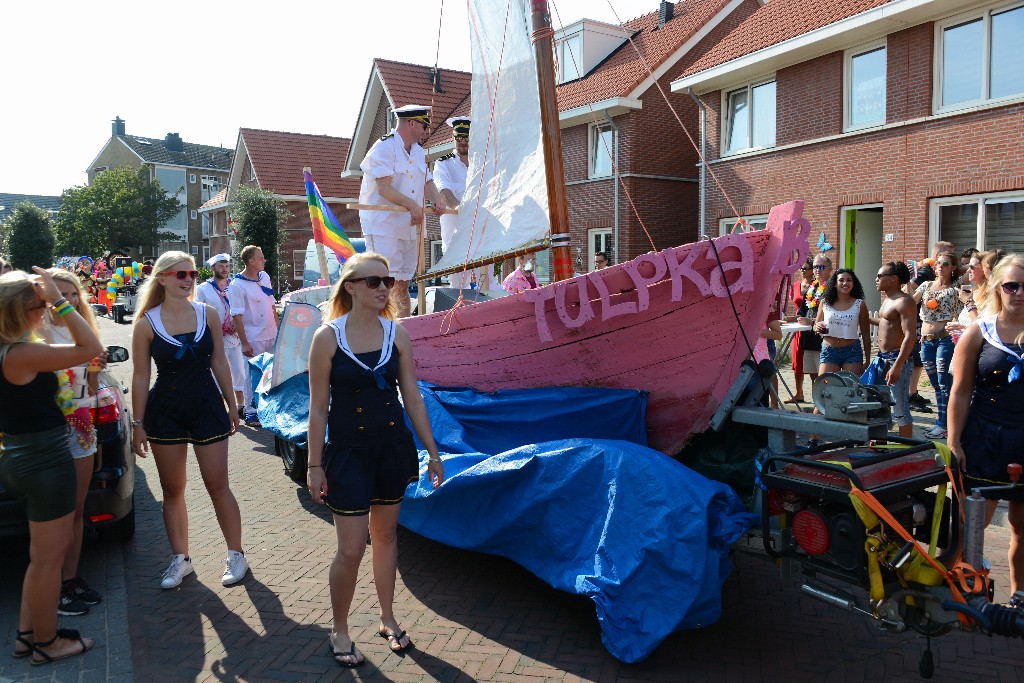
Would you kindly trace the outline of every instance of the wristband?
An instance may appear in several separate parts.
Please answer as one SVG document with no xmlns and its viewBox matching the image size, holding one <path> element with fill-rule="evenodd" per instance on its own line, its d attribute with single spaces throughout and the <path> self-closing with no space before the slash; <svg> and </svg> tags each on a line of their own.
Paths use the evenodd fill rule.
<svg viewBox="0 0 1024 683">
<path fill-rule="evenodd" d="M 428 463 L 436 463 L 441 464 L 443 463 L 442 459 L 438 458 L 436 459 L 428 458 Z"/>
<path fill-rule="evenodd" d="M 143 426 L 144 419 L 136 419 L 132 420 L 130 424 L 134 427 L 139 426 Z"/>
<path fill-rule="evenodd" d="M 52 307 L 57 308 L 66 303 L 68 303 L 67 299 L 63 297 L 60 297 L 51 304 Z"/>
<path fill-rule="evenodd" d="M 318 465 L 308 464 L 307 463 L 307 468 L 321 468 L 321 465 L 317 464 Z"/>
<path fill-rule="evenodd" d="M 54 311 L 58 316 L 62 317 L 76 310 L 65 300 L 62 301 L 64 302 L 54 306 Z"/>
</svg>

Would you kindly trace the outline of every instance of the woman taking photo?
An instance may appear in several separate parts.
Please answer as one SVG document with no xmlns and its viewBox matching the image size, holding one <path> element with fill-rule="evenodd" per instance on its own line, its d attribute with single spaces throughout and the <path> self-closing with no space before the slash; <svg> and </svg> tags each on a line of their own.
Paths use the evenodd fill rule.
<svg viewBox="0 0 1024 683">
<path fill-rule="evenodd" d="M 185 501 L 187 446 L 192 443 L 202 477 L 227 545 L 227 557 L 221 583 L 228 586 L 242 581 L 249 567 L 241 545 L 241 521 L 238 503 L 228 485 L 228 437 L 237 430 L 238 415 L 217 312 L 207 305 L 192 301 L 197 271 L 192 257 L 182 252 L 166 252 L 157 259 L 152 276 L 143 284 L 133 330 L 133 450 L 143 458 L 152 448 L 163 494 L 163 517 L 173 557 L 160 582 L 163 589 L 175 588 L 194 570 L 188 547 L 188 514 Z M 150 390 L 151 358 L 157 366 L 157 380 Z"/>
<path fill-rule="evenodd" d="M 946 327 L 947 323 L 957 320 L 962 305 L 959 298 L 959 288 L 952 284 L 957 275 L 957 259 L 953 253 L 943 252 L 938 255 L 934 267 L 936 278 L 930 282 L 922 283 L 912 295 L 920 307 L 920 318 L 922 326 L 921 357 L 926 372 L 936 394 L 937 419 L 935 426 L 925 432 L 926 438 L 941 439 L 947 437 L 947 406 L 952 384 L 950 370 L 954 347 L 953 341 Z"/>
<path fill-rule="evenodd" d="M 953 361 L 953 382 L 949 405 L 949 429 L 948 444 L 966 473 L 964 484 L 965 490 L 985 486 L 1010 484 L 1007 464 L 1020 461 L 1020 444 L 1024 442 L 1024 299 L 1024 255 L 1010 254 L 998 264 L 989 279 L 988 315 L 966 329 L 957 346 Z M 1010 595 L 1024 587 L 1024 502 L 1009 501 L 1008 519 L 1012 529 L 1009 547 Z M 986 526 L 991 521 L 999 501 L 987 501 Z"/>
<path fill-rule="evenodd" d="M 85 653 L 94 645 L 92 639 L 82 638 L 77 630 L 57 629 L 57 610 L 61 587 L 61 569 L 72 537 L 77 485 L 75 467 L 68 446 L 67 423 L 56 401 L 58 382 L 55 372 L 90 361 L 103 351 L 99 340 L 79 313 L 63 297 L 49 274 L 37 266 L 35 278 L 19 271 L 0 276 L 0 431 L 4 434 L 0 449 L 0 483 L 24 505 L 29 522 L 30 560 L 23 583 L 18 631 L 13 656 L 18 657 L 32 656 L 32 664 L 41 664 Z M 73 344 L 46 345 L 28 342 L 30 334 L 41 328 L 50 306 L 66 322 Z"/>
<path fill-rule="evenodd" d="M 393 612 L 397 564 L 397 524 L 406 486 L 418 478 L 418 456 L 411 433 L 405 425 L 402 403 L 419 438 L 429 454 L 427 470 L 435 488 L 444 481 L 444 469 L 434 441 L 426 409 L 416 383 L 410 338 L 404 328 L 394 322 L 396 307 L 388 292 L 396 282 L 389 274 L 389 262 L 382 255 L 367 252 L 348 258 L 329 301 L 328 323 L 317 331 L 312 342 L 309 365 L 310 403 L 308 433 L 308 487 L 314 502 L 325 504 L 333 511 L 338 548 L 330 567 L 329 580 L 334 622 L 329 644 L 336 662 L 343 667 L 360 666 L 365 660 L 349 636 L 348 616 L 368 532 L 372 541 L 373 573 L 380 609 L 379 635 L 387 640 L 391 651 L 402 652 L 413 645 L 408 633 L 401 629 Z"/>
<path fill-rule="evenodd" d="M 818 312 L 814 328 L 823 338 L 818 374 L 845 370 L 860 375 L 866 358 L 870 358 L 870 318 L 863 300 L 864 294 L 862 285 L 852 270 L 844 268 L 836 271 L 827 281 L 822 302 Z"/>
<path fill-rule="evenodd" d="M 84 529 L 84 507 L 94 468 L 94 457 L 97 451 L 97 435 L 93 426 L 91 409 L 95 404 L 92 398 L 98 390 L 99 372 L 106 364 L 106 351 L 93 360 L 65 370 L 62 374 L 67 383 L 68 395 L 59 403 L 69 428 L 67 439 L 76 469 L 77 489 L 73 534 L 63 567 L 63 580 L 58 613 L 73 616 L 87 613 L 89 606 L 98 604 L 102 597 L 78 576 L 78 564 L 80 559 Z M 49 272 L 62 297 L 69 302 L 98 338 L 99 330 L 78 277 L 68 270 L 50 268 Z M 51 309 L 48 316 L 49 324 L 42 332 L 48 344 L 74 344 L 70 329 L 65 323 L 65 318 L 57 314 Z"/>
</svg>

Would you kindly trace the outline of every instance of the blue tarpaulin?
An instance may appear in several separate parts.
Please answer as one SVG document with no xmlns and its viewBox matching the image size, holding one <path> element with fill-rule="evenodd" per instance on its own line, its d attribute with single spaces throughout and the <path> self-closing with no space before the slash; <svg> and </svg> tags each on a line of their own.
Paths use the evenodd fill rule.
<svg viewBox="0 0 1024 683">
<path fill-rule="evenodd" d="M 605 646 L 613 656 L 627 663 L 645 659 L 671 632 L 713 624 L 721 614 L 721 588 L 731 568 L 727 550 L 755 522 L 730 487 L 704 478 L 676 461 L 633 441 L 643 440 L 643 396 L 637 392 L 594 389 L 555 389 L 508 391 L 489 394 L 421 385 L 441 451 L 445 456 L 446 482 L 434 491 L 425 474 L 425 452 L 421 452 L 421 478 L 408 489 L 399 521 L 410 530 L 448 545 L 499 555 L 517 562 L 556 589 L 589 597 L 594 602 Z M 595 400 L 577 405 L 571 394 L 590 392 Z M 573 438 L 581 433 L 598 435 L 605 438 Z"/>
<path fill-rule="evenodd" d="M 646 447 L 644 424 L 645 394 L 634 391 L 578 388 L 511 390 L 488 394 L 465 388 L 444 388 L 420 383 L 436 440 L 445 460 L 446 481 L 435 491 L 426 477 L 426 451 L 420 451 L 421 476 L 407 491 L 399 522 L 408 529 L 444 544 L 510 558 L 556 589 L 588 597 L 594 602 L 605 648 L 624 663 L 645 659 L 672 632 L 714 624 L 721 614 L 721 588 L 731 568 L 727 550 L 755 521 L 729 486 L 704 478 L 678 462 Z M 262 426 L 283 437 L 304 444 L 308 411 L 308 376 L 302 373 L 257 398 Z"/>
</svg>

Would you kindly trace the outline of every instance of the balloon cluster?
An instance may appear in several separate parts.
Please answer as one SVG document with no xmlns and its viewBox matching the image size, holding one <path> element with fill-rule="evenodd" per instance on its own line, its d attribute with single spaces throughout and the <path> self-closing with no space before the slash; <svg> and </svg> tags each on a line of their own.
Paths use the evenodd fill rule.
<svg viewBox="0 0 1024 683">
<path fill-rule="evenodd" d="M 142 273 L 142 264 L 133 261 L 130 267 L 119 267 L 113 271 L 107 284 L 107 292 L 112 299 L 116 294 L 116 291 L 124 286 L 141 277 Z"/>
</svg>

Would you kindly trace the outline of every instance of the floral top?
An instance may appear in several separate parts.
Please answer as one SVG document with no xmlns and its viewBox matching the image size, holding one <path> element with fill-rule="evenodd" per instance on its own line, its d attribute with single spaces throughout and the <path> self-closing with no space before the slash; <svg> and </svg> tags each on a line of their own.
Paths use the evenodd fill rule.
<svg viewBox="0 0 1024 683">
<path fill-rule="evenodd" d="M 963 305 L 959 299 L 957 288 L 953 286 L 937 290 L 931 290 L 931 283 L 926 282 L 919 286 L 915 294 L 920 294 L 920 321 L 934 323 L 939 322 L 956 320 Z"/>
</svg>

